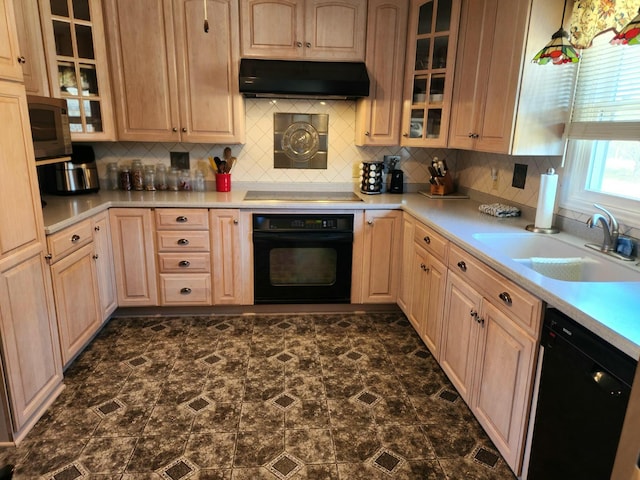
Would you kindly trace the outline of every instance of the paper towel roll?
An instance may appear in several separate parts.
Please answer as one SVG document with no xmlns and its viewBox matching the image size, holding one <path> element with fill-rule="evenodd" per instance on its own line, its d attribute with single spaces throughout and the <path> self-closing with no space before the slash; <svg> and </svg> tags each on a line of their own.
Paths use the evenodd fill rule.
<svg viewBox="0 0 640 480">
<path fill-rule="evenodd" d="M 549 229 L 552 225 L 553 216 L 558 180 L 558 175 L 554 173 L 541 174 L 540 186 L 535 221 L 535 227 Z"/>
</svg>

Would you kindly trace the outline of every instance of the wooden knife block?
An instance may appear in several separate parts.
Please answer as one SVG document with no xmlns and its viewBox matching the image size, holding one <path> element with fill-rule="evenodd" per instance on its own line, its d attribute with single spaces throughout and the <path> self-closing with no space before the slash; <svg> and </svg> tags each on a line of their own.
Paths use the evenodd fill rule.
<svg viewBox="0 0 640 480">
<path fill-rule="evenodd" d="M 446 195 L 454 192 L 453 179 L 447 171 L 444 176 L 436 178 L 443 184 L 439 185 L 430 184 L 430 193 L 433 195 Z"/>
</svg>

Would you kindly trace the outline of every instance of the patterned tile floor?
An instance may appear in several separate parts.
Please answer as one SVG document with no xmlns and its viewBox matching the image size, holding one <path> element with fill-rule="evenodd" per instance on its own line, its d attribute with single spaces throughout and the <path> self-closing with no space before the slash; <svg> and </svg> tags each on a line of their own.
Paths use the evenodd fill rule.
<svg viewBox="0 0 640 480">
<path fill-rule="evenodd" d="M 14 479 L 43 478 L 60 480 L 201 479 L 271 480 L 306 479 L 430 479 L 510 479 L 515 478 L 402 313 L 332 314 L 114 318 L 65 373 L 66 389 L 18 448 L 1 448 L 0 461 L 17 465 Z"/>
</svg>

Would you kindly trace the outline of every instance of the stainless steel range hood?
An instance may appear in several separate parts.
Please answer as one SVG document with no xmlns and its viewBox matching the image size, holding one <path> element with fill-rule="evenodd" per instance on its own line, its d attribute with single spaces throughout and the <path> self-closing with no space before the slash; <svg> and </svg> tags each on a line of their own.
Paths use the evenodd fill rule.
<svg viewBox="0 0 640 480">
<path fill-rule="evenodd" d="M 369 79 L 365 64 L 361 62 L 320 62 L 250 59 L 242 59 L 240 64 L 239 81 L 240 92 L 247 97 L 304 98 L 352 99 L 369 96 Z"/>
</svg>

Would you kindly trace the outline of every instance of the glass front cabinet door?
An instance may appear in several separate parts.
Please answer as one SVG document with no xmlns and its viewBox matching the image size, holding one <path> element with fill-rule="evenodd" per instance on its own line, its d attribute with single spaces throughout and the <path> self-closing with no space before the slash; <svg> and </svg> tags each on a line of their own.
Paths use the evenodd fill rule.
<svg viewBox="0 0 640 480">
<path fill-rule="evenodd" d="M 405 146 L 428 147 L 446 147 L 447 141 L 458 27 L 461 0 L 412 0 L 409 21 L 403 109 L 402 134 L 401 144 Z"/>
<path fill-rule="evenodd" d="M 67 103 L 72 140 L 78 141 L 101 140 L 115 140 L 110 94 L 110 87 L 106 55 L 104 29 L 101 4 L 100 0 L 40 0 L 40 8 L 50 81 L 53 96 L 66 99 Z"/>
</svg>

